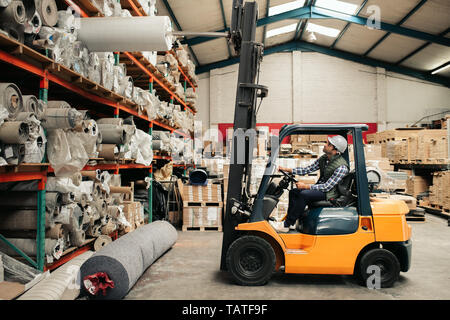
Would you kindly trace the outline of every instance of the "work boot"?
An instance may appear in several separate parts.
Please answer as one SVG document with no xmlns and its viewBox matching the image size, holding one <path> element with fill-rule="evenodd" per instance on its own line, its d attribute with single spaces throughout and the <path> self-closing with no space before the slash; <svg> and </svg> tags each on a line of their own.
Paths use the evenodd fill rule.
<svg viewBox="0 0 450 320">
<path fill-rule="evenodd" d="M 283 221 L 269 221 L 269 224 L 279 233 L 288 233 L 290 229 L 289 227 L 285 227 L 285 226 Z"/>
</svg>

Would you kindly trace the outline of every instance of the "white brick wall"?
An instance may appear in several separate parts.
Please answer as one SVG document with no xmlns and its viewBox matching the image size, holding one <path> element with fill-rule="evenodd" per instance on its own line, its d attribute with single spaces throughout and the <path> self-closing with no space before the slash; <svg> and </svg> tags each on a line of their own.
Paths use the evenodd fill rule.
<svg viewBox="0 0 450 320">
<path fill-rule="evenodd" d="M 379 68 L 375 68 L 312 52 L 290 52 L 265 56 L 261 68 L 260 84 L 269 86 L 269 95 L 263 102 L 257 118 L 258 122 L 282 123 L 289 122 L 378 122 L 380 129 L 398 127 L 411 124 L 422 117 L 450 107 L 450 89 L 401 75 L 391 73 Z M 205 128 L 220 123 L 232 123 L 234 119 L 234 110 L 238 69 L 238 64 L 223 68 L 212 70 L 209 76 L 203 75 L 200 81 L 199 94 L 198 119 L 202 120 Z"/>
</svg>

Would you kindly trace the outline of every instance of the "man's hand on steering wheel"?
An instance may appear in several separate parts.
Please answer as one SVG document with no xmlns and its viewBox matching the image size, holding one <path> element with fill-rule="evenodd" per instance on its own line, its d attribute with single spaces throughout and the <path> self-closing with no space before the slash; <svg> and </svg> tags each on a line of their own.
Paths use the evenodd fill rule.
<svg viewBox="0 0 450 320">
<path fill-rule="evenodd" d="M 288 177 L 291 182 L 297 183 L 297 180 L 295 179 L 291 168 L 278 167 L 278 171 L 280 171 L 284 176 Z"/>
</svg>

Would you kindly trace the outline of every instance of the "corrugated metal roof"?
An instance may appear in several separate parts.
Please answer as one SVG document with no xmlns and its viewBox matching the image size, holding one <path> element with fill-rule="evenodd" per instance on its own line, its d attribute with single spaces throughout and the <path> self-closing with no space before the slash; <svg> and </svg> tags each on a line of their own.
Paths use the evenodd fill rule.
<svg viewBox="0 0 450 320">
<path fill-rule="evenodd" d="M 315 32 L 313 38 L 309 31 L 303 31 L 305 20 L 296 19 L 284 20 L 257 27 L 257 41 L 264 42 L 264 29 L 269 30 L 295 23 L 302 22 L 298 31 L 282 34 L 265 39 L 266 49 L 285 43 L 295 43 L 295 35 L 303 34 L 299 41 L 311 43 L 325 49 L 357 55 L 369 59 L 428 73 L 438 67 L 450 61 L 450 46 L 443 44 L 432 43 L 436 38 L 429 38 L 428 34 L 435 36 L 439 35 L 439 39 L 446 39 L 450 38 L 449 34 L 443 33 L 450 28 L 450 1 L 446 0 L 338 0 L 357 5 L 360 11 L 358 16 L 345 16 L 359 21 L 337 18 L 331 11 L 332 18 L 320 19 L 316 16 L 306 16 L 308 22 L 322 26 L 337 29 L 341 32 L 338 38 L 323 35 Z M 157 0 L 158 15 L 168 15 L 172 12 L 172 20 L 176 19 L 183 31 L 221 31 L 230 26 L 233 0 L 162 0 Z M 200 66 L 210 65 L 222 61 L 226 62 L 230 57 L 225 39 L 214 39 L 192 45 L 192 49 L 198 59 Z M 382 23 L 390 24 L 381 26 L 383 30 L 371 29 L 361 23 L 361 18 L 372 19 L 373 8 L 379 9 Z M 259 7 L 258 19 L 266 18 L 267 5 L 271 7 L 290 2 L 293 0 L 257 0 Z M 306 0 L 304 5 L 315 6 L 315 0 Z M 450 77 L 450 70 L 437 74 L 441 76 Z M 221 8 L 221 1 L 224 9 L 223 14 Z M 388 30 L 394 30 L 391 34 Z"/>
</svg>

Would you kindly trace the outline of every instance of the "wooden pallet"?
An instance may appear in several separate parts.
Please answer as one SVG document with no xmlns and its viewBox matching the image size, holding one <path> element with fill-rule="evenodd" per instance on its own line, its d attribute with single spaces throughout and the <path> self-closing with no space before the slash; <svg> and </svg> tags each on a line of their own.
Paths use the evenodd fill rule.
<svg viewBox="0 0 450 320">
<path fill-rule="evenodd" d="M 199 226 L 195 227 L 182 225 L 182 231 L 184 232 L 188 231 L 192 231 L 209 232 L 214 231 L 218 232 L 222 232 L 222 226 Z"/>
<path fill-rule="evenodd" d="M 426 220 L 425 216 L 418 216 L 410 215 L 406 215 L 406 220 L 408 221 L 421 222 L 425 222 Z"/>
<path fill-rule="evenodd" d="M 447 208 L 438 209 L 438 207 L 443 207 L 441 206 L 431 205 L 431 204 L 427 206 L 419 206 L 425 209 L 427 213 L 429 213 L 440 216 L 446 218 L 450 219 L 450 210 Z"/>
<path fill-rule="evenodd" d="M 183 201 L 183 207 L 223 207 L 223 201 Z"/>
</svg>

